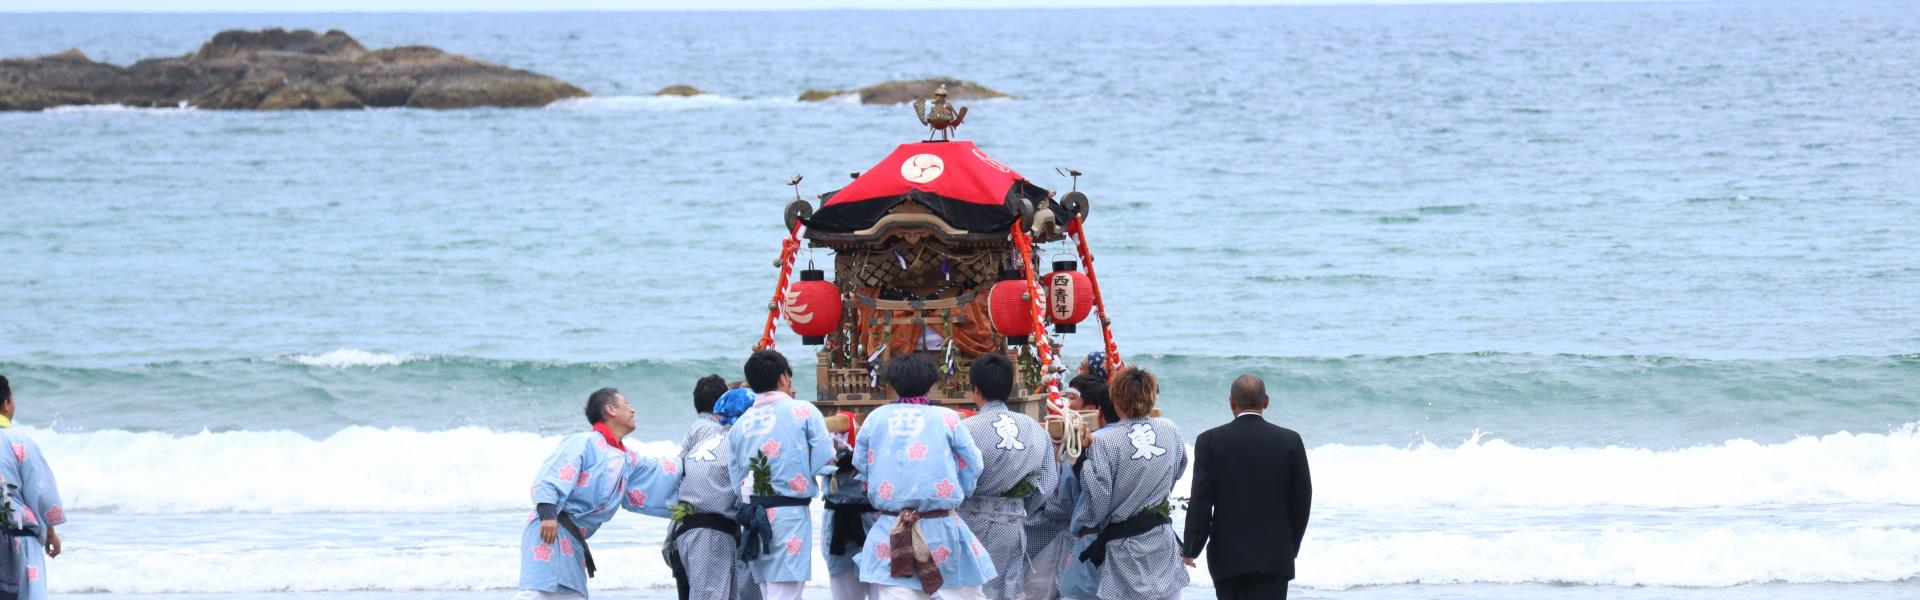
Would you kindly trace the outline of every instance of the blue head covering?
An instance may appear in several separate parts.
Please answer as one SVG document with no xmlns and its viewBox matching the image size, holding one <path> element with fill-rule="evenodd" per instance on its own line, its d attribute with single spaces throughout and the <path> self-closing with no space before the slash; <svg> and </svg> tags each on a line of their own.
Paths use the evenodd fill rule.
<svg viewBox="0 0 1920 600">
<path fill-rule="evenodd" d="M 1089 369 L 1089 373 L 1104 381 L 1110 377 L 1107 367 L 1106 360 L 1106 353 L 1097 351 L 1088 354 L 1086 360 Z"/>
<path fill-rule="evenodd" d="M 756 396 L 751 390 L 743 388 L 735 388 L 726 392 L 716 400 L 713 409 L 713 413 L 718 416 L 722 425 L 730 425 L 753 405 Z"/>
</svg>

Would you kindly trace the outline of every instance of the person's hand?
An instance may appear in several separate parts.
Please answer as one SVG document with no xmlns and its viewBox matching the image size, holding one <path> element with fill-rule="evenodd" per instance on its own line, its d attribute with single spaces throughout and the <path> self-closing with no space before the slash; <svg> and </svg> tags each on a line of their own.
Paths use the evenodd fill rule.
<svg viewBox="0 0 1920 600">
<path fill-rule="evenodd" d="M 1093 436 L 1091 431 L 1082 431 L 1082 437 L 1081 448 L 1089 448 L 1093 441 Z"/>
<path fill-rule="evenodd" d="M 62 553 L 62 542 L 55 529 L 49 526 L 47 541 L 44 548 L 45 554 L 50 558 L 56 558 Z"/>
<path fill-rule="evenodd" d="M 1191 557 L 1186 557 L 1182 556 L 1182 561 L 1185 566 L 1191 568 L 1196 567 L 1195 558 Z"/>
<path fill-rule="evenodd" d="M 556 519 L 541 520 L 540 537 L 543 543 L 548 544 L 553 544 L 558 534 L 558 523 Z"/>
</svg>

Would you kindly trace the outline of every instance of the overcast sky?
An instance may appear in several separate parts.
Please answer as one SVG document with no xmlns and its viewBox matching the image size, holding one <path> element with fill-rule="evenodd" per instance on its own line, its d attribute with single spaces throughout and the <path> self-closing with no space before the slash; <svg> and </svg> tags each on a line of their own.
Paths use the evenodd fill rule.
<svg viewBox="0 0 1920 600">
<path fill-rule="evenodd" d="M 1110 7 L 1115 6 L 1397 4 L 1483 3 L 1491 0 L 1204 0 L 1194 1 L 1166 0 L 692 0 L 233 0 L 0 0 L 0 12 L 304 12 L 427 12 L 697 10 L 801 10 L 848 8 L 861 9 L 1012 8 Z"/>
</svg>

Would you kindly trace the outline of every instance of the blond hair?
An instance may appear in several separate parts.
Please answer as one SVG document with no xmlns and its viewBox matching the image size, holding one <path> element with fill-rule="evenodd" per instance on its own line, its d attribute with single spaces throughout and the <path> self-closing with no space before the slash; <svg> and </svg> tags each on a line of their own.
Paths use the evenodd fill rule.
<svg viewBox="0 0 1920 600">
<path fill-rule="evenodd" d="M 1144 418 L 1151 414 L 1157 401 L 1158 386 L 1156 377 L 1146 370 L 1130 366 L 1122 369 L 1111 378 L 1108 392 L 1115 409 L 1124 418 Z"/>
</svg>

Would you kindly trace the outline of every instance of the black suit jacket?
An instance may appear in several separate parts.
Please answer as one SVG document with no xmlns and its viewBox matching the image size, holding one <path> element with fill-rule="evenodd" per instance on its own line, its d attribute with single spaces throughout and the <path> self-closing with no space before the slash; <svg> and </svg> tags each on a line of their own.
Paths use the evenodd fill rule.
<svg viewBox="0 0 1920 600">
<path fill-rule="evenodd" d="M 1190 503 L 1186 518 L 1184 556 L 1197 557 L 1206 548 L 1210 574 L 1217 580 L 1240 575 L 1261 574 L 1280 576 L 1290 581 L 1294 576 L 1294 562 L 1309 519 L 1312 490 L 1306 452 L 1299 433 L 1269 423 L 1260 415 L 1242 415 L 1231 422 L 1202 433 L 1196 440 Z"/>
</svg>

